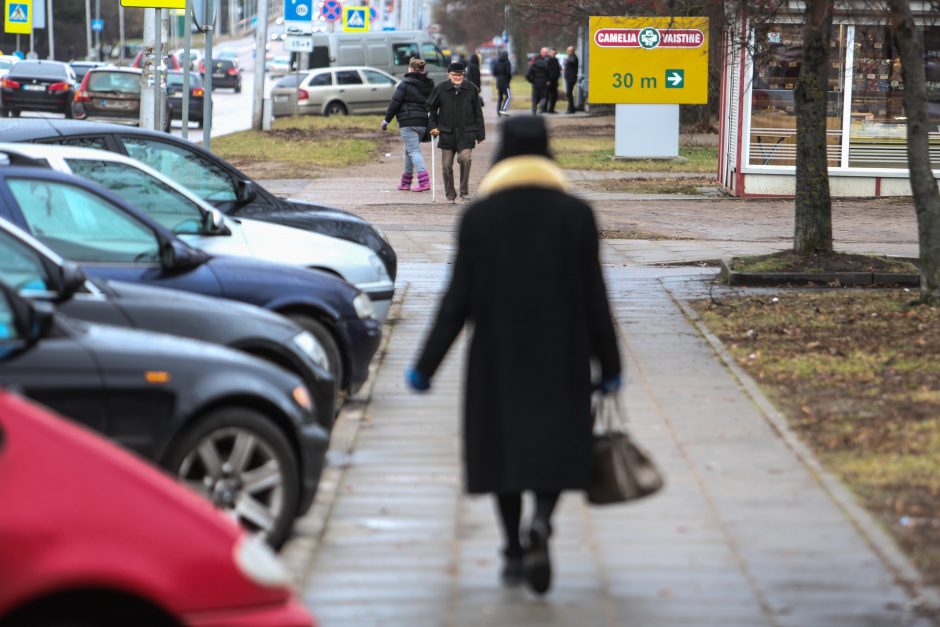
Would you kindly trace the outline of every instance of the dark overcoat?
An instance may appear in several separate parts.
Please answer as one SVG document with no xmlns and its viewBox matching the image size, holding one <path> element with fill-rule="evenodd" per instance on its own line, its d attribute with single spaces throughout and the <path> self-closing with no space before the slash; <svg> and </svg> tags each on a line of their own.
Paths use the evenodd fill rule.
<svg viewBox="0 0 940 627">
<path fill-rule="evenodd" d="M 443 150 L 461 150 L 474 148 L 477 142 L 485 139 L 485 128 L 478 88 L 465 79 L 458 89 L 448 79 L 437 84 L 428 99 L 427 103 L 430 116 L 429 129 L 438 129 L 440 133 L 438 147 Z"/>
<path fill-rule="evenodd" d="M 598 256 L 598 234 L 592 210 L 585 203 L 557 189 L 523 183 L 521 187 L 510 181 L 469 206 L 462 218 L 452 277 L 415 369 L 430 378 L 466 322 L 472 327 L 464 402 L 464 452 L 466 487 L 470 493 L 515 493 L 525 490 L 581 490 L 589 486 L 592 437 L 590 361 L 595 357 L 605 378 L 620 373 L 619 352 Z M 550 177 L 530 173 L 515 180 L 540 182 Z M 521 157 L 500 162 L 504 164 L 519 160 L 551 161 L 537 157 Z"/>
</svg>

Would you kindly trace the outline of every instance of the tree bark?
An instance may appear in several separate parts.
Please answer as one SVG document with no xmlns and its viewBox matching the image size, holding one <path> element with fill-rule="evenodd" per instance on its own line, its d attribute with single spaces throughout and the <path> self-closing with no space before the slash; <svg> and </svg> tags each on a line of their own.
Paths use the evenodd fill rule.
<svg viewBox="0 0 940 627">
<path fill-rule="evenodd" d="M 921 31 L 914 23 L 909 0 L 889 0 L 893 33 L 897 43 L 902 65 L 902 75 L 904 84 L 903 97 L 907 120 L 907 140 L 910 180 L 918 227 L 919 253 L 921 272 L 921 300 L 935 305 L 940 303 L 940 193 L 932 169 L 929 150 L 929 124 L 924 56 L 924 45 Z"/>
<path fill-rule="evenodd" d="M 834 0 L 806 0 L 806 21 L 803 28 L 803 58 L 794 92 L 797 118 L 796 179 L 794 249 L 797 254 L 804 256 L 829 253 L 833 251 L 831 205 L 827 160 L 826 121 L 830 46 Z"/>
</svg>

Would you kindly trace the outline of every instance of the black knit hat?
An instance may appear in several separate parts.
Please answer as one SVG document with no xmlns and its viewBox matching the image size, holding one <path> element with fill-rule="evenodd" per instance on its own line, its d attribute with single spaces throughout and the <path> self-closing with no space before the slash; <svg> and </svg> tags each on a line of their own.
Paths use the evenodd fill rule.
<svg viewBox="0 0 940 627">
<path fill-rule="evenodd" d="M 501 141 L 495 156 L 494 162 L 517 156 L 530 155 L 542 156 L 551 159 L 552 155 L 549 149 L 548 134 L 544 119 L 539 116 L 518 116 L 503 122 L 501 126 Z"/>
<path fill-rule="evenodd" d="M 453 62 L 449 64 L 447 69 L 448 73 L 455 72 L 464 73 L 466 70 L 466 64 L 459 62 Z"/>
</svg>

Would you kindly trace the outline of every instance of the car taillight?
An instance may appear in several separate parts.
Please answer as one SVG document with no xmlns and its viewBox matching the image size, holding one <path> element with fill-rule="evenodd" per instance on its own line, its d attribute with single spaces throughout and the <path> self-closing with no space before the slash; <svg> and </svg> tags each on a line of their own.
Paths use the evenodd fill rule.
<svg viewBox="0 0 940 627">
<path fill-rule="evenodd" d="M 91 102 L 92 99 L 90 98 L 85 90 L 80 90 L 75 93 L 74 102 Z"/>
<path fill-rule="evenodd" d="M 236 68 L 230 68 L 227 73 L 231 76 L 236 76 L 238 73 L 238 69 Z"/>
<path fill-rule="evenodd" d="M 191 96 L 194 97 L 202 97 L 204 96 L 204 92 L 203 88 L 193 88 L 191 91 Z"/>
<path fill-rule="evenodd" d="M 15 89 L 19 89 L 21 86 L 19 82 L 9 79 L 3 79 L 0 85 L 5 88 Z"/>
<path fill-rule="evenodd" d="M 299 88 L 298 91 L 298 100 L 308 100 L 309 98 L 309 94 L 305 89 Z"/>
<path fill-rule="evenodd" d="M 63 91 L 68 91 L 71 87 L 70 83 L 64 82 L 58 82 L 52 84 L 48 86 L 48 91 L 52 92 Z"/>
</svg>

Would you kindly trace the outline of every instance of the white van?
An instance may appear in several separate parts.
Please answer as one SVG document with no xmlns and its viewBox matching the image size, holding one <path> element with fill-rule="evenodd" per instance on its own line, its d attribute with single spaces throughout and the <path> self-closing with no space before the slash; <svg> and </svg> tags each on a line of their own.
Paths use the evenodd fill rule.
<svg viewBox="0 0 940 627">
<path fill-rule="evenodd" d="M 374 31 L 363 33 L 345 33 L 341 32 L 313 34 L 313 50 L 310 54 L 309 68 L 344 66 L 366 66 L 383 70 L 400 80 L 408 70 L 409 59 L 419 57 L 426 61 L 426 74 L 436 82 L 446 80 L 449 61 L 425 31 Z"/>
</svg>

